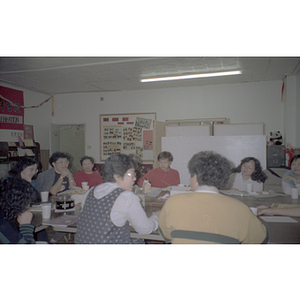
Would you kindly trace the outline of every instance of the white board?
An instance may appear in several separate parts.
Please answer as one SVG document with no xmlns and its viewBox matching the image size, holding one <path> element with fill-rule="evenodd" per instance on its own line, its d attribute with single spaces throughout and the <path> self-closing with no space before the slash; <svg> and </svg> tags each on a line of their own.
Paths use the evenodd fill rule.
<svg viewBox="0 0 300 300">
<path fill-rule="evenodd" d="M 210 136 L 211 127 L 210 125 L 206 125 L 190 126 L 183 125 L 181 126 L 166 126 L 165 129 L 166 137 L 171 137 L 190 136 Z"/>
<path fill-rule="evenodd" d="M 162 137 L 162 151 L 167 151 L 171 152 L 174 158 L 171 168 L 178 170 L 180 177 L 180 184 L 189 184 L 189 178 L 190 178 L 187 166 L 189 161 L 193 155 L 201 151 L 213 151 L 218 153 L 227 158 L 230 162 L 232 167 L 237 167 L 243 158 L 251 156 L 256 158 L 260 161 L 263 170 L 266 169 L 266 135 L 258 135 L 254 136 L 247 135 L 243 136 L 230 136 L 186 137 Z"/>
<path fill-rule="evenodd" d="M 264 135 L 264 124 L 262 123 L 250 123 L 248 124 L 215 124 L 214 127 L 214 136 L 228 136 L 247 135 Z"/>
</svg>

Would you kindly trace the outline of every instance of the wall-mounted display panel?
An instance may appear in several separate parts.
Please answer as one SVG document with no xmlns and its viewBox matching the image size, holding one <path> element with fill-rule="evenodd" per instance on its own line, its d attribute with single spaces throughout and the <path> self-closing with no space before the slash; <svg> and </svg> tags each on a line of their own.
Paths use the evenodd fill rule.
<svg viewBox="0 0 300 300">
<path fill-rule="evenodd" d="M 153 161 L 153 145 L 154 141 L 153 136 L 153 123 L 156 119 L 156 113 L 143 113 L 139 114 L 112 114 L 100 115 L 100 159 L 105 160 L 110 156 L 114 154 L 126 154 L 135 153 L 139 155 L 143 161 Z"/>
</svg>

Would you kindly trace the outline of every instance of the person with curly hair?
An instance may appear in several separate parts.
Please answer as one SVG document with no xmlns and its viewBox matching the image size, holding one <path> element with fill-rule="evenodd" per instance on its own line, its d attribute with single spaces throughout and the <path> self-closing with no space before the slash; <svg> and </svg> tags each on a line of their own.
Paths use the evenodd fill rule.
<svg viewBox="0 0 300 300">
<path fill-rule="evenodd" d="M 218 193 L 226 184 L 230 175 L 230 164 L 228 160 L 220 155 L 211 151 L 204 151 L 196 154 L 192 157 L 188 164 L 190 176 L 190 184 L 192 192 L 174 194 L 165 203 L 159 217 L 159 232 L 167 243 L 182 244 L 189 244 L 220 243 L 224 244 L 239 243 L 266 243 L 268 240 L 268 234 L 265 227 L 245 204 L 238 200 Z"/>
<path fill-rule="evenodd" d="M 31 223 L 33 215 L 31 212 L 26 210 L 26 208 L 36 196 L 36 193 L 33 187 L 26 181 L 17 177 L 8 177 L 0 179 L 0 243 L 5 244 L 30 244 L 35 243 L 34 234 L 34 227 Z"/>
<path fill-rule="evenodd" d="M 259 160 L 253 157 L 247 157 L 242 160 L 238 167 L 231 170 L 231 173 L 235 173 L 234 181 L 231 188 L 232 190 L 247 191 L 247 183 L 251 183 L 253 187 L 253 192 L 259 192 L 263 190 L 263 183 L 267 180 L 267 175 L 263 171 Z"/>
<path fill-rule="evenodd" d="M 37 160 L 33 158 L 25 156 L 26 157 L 21 157 L 19 160 L 13 167 L 9 172 L 9 176 L 11 176 L 21 178 L 25 180 L 31 184 L 33 186 L 37 193 L 37 200 L 40 201 L 41 199 L 40 193 L 42 189 L 36 179 L 38 171 L 39 164 Z"/>
<path fill-rule="evenodd" d="M 60 152 L 54 152 L 49 159 L 49 163 L 53 168 L 43 172 L 38 175 L 37 180 L 43 191 L 49 191 L 51 195 L 56 195 L 57 193 L 62 192 L 69 189 L 73 189 L 76 185 L 75 181 L 72 174 L 68 168 L 70 159 L 70 155 L 66 153 Z"/>
</svg>

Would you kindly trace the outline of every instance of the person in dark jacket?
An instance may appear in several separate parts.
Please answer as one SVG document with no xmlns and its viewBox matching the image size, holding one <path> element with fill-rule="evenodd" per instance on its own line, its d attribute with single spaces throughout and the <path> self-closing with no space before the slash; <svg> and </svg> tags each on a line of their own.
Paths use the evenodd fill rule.
<svg viewBox="0 0 300 300">
<path fill-rule="evenodd" d="M 31 202 L 36 195 L 34 188 L 26 181 L 17 177 L 8 177 L 0 179 L 0 243 L 7 244 L 30 244 L 35 243 L 34 234 L 34 227 L 31 223 L 33 215 L 31 212 L 26 210 L 26 208 Z"/>
</svg>

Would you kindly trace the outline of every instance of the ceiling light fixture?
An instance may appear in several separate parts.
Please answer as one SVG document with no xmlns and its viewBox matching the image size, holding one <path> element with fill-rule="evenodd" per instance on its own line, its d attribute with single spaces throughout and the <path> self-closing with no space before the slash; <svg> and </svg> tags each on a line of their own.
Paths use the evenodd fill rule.
<svg viewBox="0 0 300 300">
<path fill-rule="evenodd" d="M 210 77 L 227 76 L 243 74 L 242 73 L 241 69 L 236 71 L 221 72 L 209 73 L 198 74 L 186 75 L 178 76 L 166 77 L 156 78 L 140 79 L 140 82 L 147 82 L 166 81 L 177 80 L 192 79 L 201 78 Z"/>
</svg>

